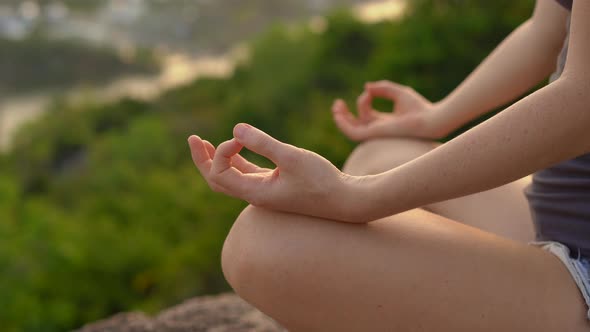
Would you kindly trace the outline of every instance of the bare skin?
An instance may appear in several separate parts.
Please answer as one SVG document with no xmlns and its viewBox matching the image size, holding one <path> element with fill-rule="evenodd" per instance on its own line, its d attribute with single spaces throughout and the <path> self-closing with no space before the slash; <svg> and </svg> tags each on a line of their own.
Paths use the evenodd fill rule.
<svg viewBox="0 0 590 332">
<path fill-rule="evenodd" d="M 483 232 L 421 209 L 416 209 L 364 225 L 351 225 L 250 207 L 239 216 L 227 239 L 221 259 L 226 277 L 237 293 L 292 331 L 512 331 L 585 331 L 587 327 L 583 302 L 567 271 L 553 256 L 542 251 Z M 491 232 L 525 242 L 532 239 L 530 217 L 521 186 L 527 183 L 524 179 L 489 191 L 435 204 L 426 208 L 442 215 L 456 215 L 463 224 L 492 228 Z M 371 174 L 397 166 L 435 148 L 437 143 L 408 139 L 381 139 L 365 142 L 354 151 L 342 170 L 352 174 Z M 444 325 L 445 313 L 461 313 Z M 528 307 L 532 319 L 524 320 L 522 306 Z M 543 283 L 530 283 L 543 275 Z M 555 318 L 555 308 L 559 308 L 559 319 Z M 546 313 L 551 313 L 550 319 L 544 320 Z M 538 288 L 552 290 L 539 293 Z M 556 290 L 552 283 L 562 286 Z"/>
<path fill-rule="evenodd" d="M 534 239 L 534 231 L 529 207 L 523 192 L 524 188 L 530 183 L 530 178 L 526 177 L 496 188 L 482 192 L 424 206 L 422 208 L 439 215 L 522 243 L 528 243 Z M 408 138 L 381 138 L 367 141 L 359 145 L 352 153 L 343 167 L 343 171 L 348 174 L 357 175 L 377 174 L 399 166 L 420 156 L 441 145 L 435 142 Z"/>
<path fill-rule="evenodd" d="M 504 112 L 440 147 L 413 140 L 401 141 L 392 137 L 433 138 L 490 109 L 512 100 L 547 74 L 559 44 L 565 12 L 551 0 L 538 0 L 533 16 L 502 43 L 450 96 L 434 105 L 409 88 L 387 81 L 368 83 L 358 101 L 359 117 L 353 115 L 342 101 L 335 102 L 333 112 L 336 124 L 350 139 L 368 141 L 353 153 L 343 172 L 317 154 L 278 141 L 252 126 L 240 124 L 234 128 L 234 138 L 216 147 L 195 135 L 188 138 L 194 163 L 212 189 L 252 203 L 236 221 L 224 245 L 222 260 L 223 274 L 238 294 L 293 331 L 588 331 L 587 307 L 565 266 L 554 255 L 523 243 L 529 236 L 523 204 L 513 200 L 521 191 L 521 184 L 513 181 L 557 162 L 590 152 L 590 133 L 586 127 L 590 120 L 587 106 L 590 101 L 590 66 L 586 65 L 590 50 L 590 2 L 574 2 L 568 59 L 562 78 L 507 108 Z M 243 147 L 270 159 L 277 167 L 273 169 L 260 168 L 238 155 Z M 370 108 L 371 98 L 389 98 L 397 103 L 392 114 L 379 114 Z M 362 157 L 363 152 L 384 154 L 383 149 L 396 146 L 408 152 L 376 157 Z M 495 217 L 486 220 L 487 212 Z M 390 137 L 381 142 L 373 139 Z"/>
<path fill-rule="evenodd" d="M 292 331 L 559 331 L 588 331 L 585 307 L 579 291 L 563 264 L 554 256 L 537 248 L 511 241 L 418 209 L 365 224 L 338 223 L 316 218 L 248 207 L 236 221 L 226 241 L 222 255 L 222 265 L 227 280 L 239 295 Z"/>
</svg>

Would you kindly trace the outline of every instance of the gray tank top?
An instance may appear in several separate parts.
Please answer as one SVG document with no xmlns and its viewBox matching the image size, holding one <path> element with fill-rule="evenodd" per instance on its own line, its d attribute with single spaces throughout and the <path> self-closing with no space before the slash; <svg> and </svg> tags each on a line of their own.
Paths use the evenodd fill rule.
<svg viewBox="0 0 590 332">
<path fill-rule="evenodd" d="M 590 154 L 585 154 L 574 159 L 563 162 L 533 174 L 532 184 L 525 189 L 531 210 L 533 220 L 535 224 L 537 240 L 546 241 L 558 241 L 568 246 L 572 250 L 572 255 L 590 257 Z M 556 72 L 551 76 L 550 81 L 556 80 L 562 73 L 567 55 L 567 46 L 569 35 L 569 18 L 568 20 L 568 34 L 558 60 Z"/>
<path fill-rule="evenodd" d="M 571 11 L 573 0 L 557 0 L 557 2 L 567 9 Z"/>
</svg>

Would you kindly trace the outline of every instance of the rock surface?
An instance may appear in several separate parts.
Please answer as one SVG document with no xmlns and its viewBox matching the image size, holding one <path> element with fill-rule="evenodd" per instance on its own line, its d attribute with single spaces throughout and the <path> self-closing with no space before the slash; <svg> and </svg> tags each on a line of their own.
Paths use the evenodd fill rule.
<svg viewBox="0 0 590 332">
<path fill-rule="evenodd" d="M 78 330 L 78 332 L 197 332 L 205 331 L 210 332 L 243 332 L 247 331 L 278 332 L 287 331 L 275 322 L 234 294 L 228 293 L 220 295 L 200 297 L 189 300 L 181 304 L 163 311 L 153 318 L 138 312 L 124 313 L 118 314 L 110 318 L 87 325 Z"/>
</svg>

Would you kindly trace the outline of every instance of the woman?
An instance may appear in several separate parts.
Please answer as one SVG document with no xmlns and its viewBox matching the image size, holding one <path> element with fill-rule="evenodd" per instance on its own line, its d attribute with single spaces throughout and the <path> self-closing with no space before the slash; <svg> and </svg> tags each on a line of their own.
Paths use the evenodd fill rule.
<svg viewBox="0 0 590 332">
<path fill-rule="evenodd" d="M 354 117 L 341 100 L 333 105 L 334 122 L 352 139 L 364 141 L 352 154 L 341 172 L 321 156 L 278 141 L 250 125 L 238 124 L 234 129 L 234 138 L 215 147 L 195 135 L 188 138 L 194 162 L 212 189 L 246 200 L 252 204 L 242 212 L 227 238 L 222 255 L 222 266 L 227 280 L 239 295 L 292 331 L 588 331 L 588 259 L 590 252 L 590 158 L 583 155 L 590 152 L 590 1 L 578 0 L 573 3 L 567 55 L 563 50 L 560 65 L 552 83 L 508 107 L 503 112 L 442 146 L 424 139 L 440 138 L 471 119 L 513 100 L 550 74 L 567 35 L 568 3 L 549 0 L 538 0 L 532 16 L 505 39 L 456 90 L 434 105 L 409 88 L 386 81 L 368 84 L 358 100 L 359 118 Z M 237 154 L 244 147 L 268 158 L 278 166 L 273 170 L 259 168 Z M 377 113 L 370 108 L 372 98 L 387 98 L 396 102 L 394 114 Z M 531 207 L 532 217 L 523 191 L 531 180 L 519 179 L 538 171 L 526 191 Z M 534 221 L 539 240 L 547 241 L 531 245 Z"/>
</svg>

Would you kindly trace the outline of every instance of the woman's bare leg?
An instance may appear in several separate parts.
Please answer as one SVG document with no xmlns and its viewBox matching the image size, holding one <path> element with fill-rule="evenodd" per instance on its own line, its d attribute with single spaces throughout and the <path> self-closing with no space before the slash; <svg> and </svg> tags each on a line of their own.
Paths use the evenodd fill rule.
<svg viewBox="0 0 590 332">
<path fill-rule="evenodd" d="M 529 207 L 523 192 L 524 188 L 530 181 L 527 177 L 506 185 L 487 191 L 423 207 L 424 209 L 451 219 L 515 240 L 526 243 L 533 240 L 534 232 Z M 392 138 L 390 139 L 376 139 L 360 144 L 352 153 L 342 169 L 346 172 L 355 175 L 376 174 L 398 166 L 418 157 L 439 146 L 437 142 L 399 138 Z"/>
<path fill-rule="evenodd" d="M 248 207 L 235 222 L 223 248 L 222 265 L 227 279 L 239 295 L 293 331 L 577 331 L 586 331 L 588 327 L 584 303 L 579 292 L 566 269 L 556 257 L 539 249 L 500 237 L 419 209 L 393 216 L 367 224 L 348 224 Z"/>
</svg>

